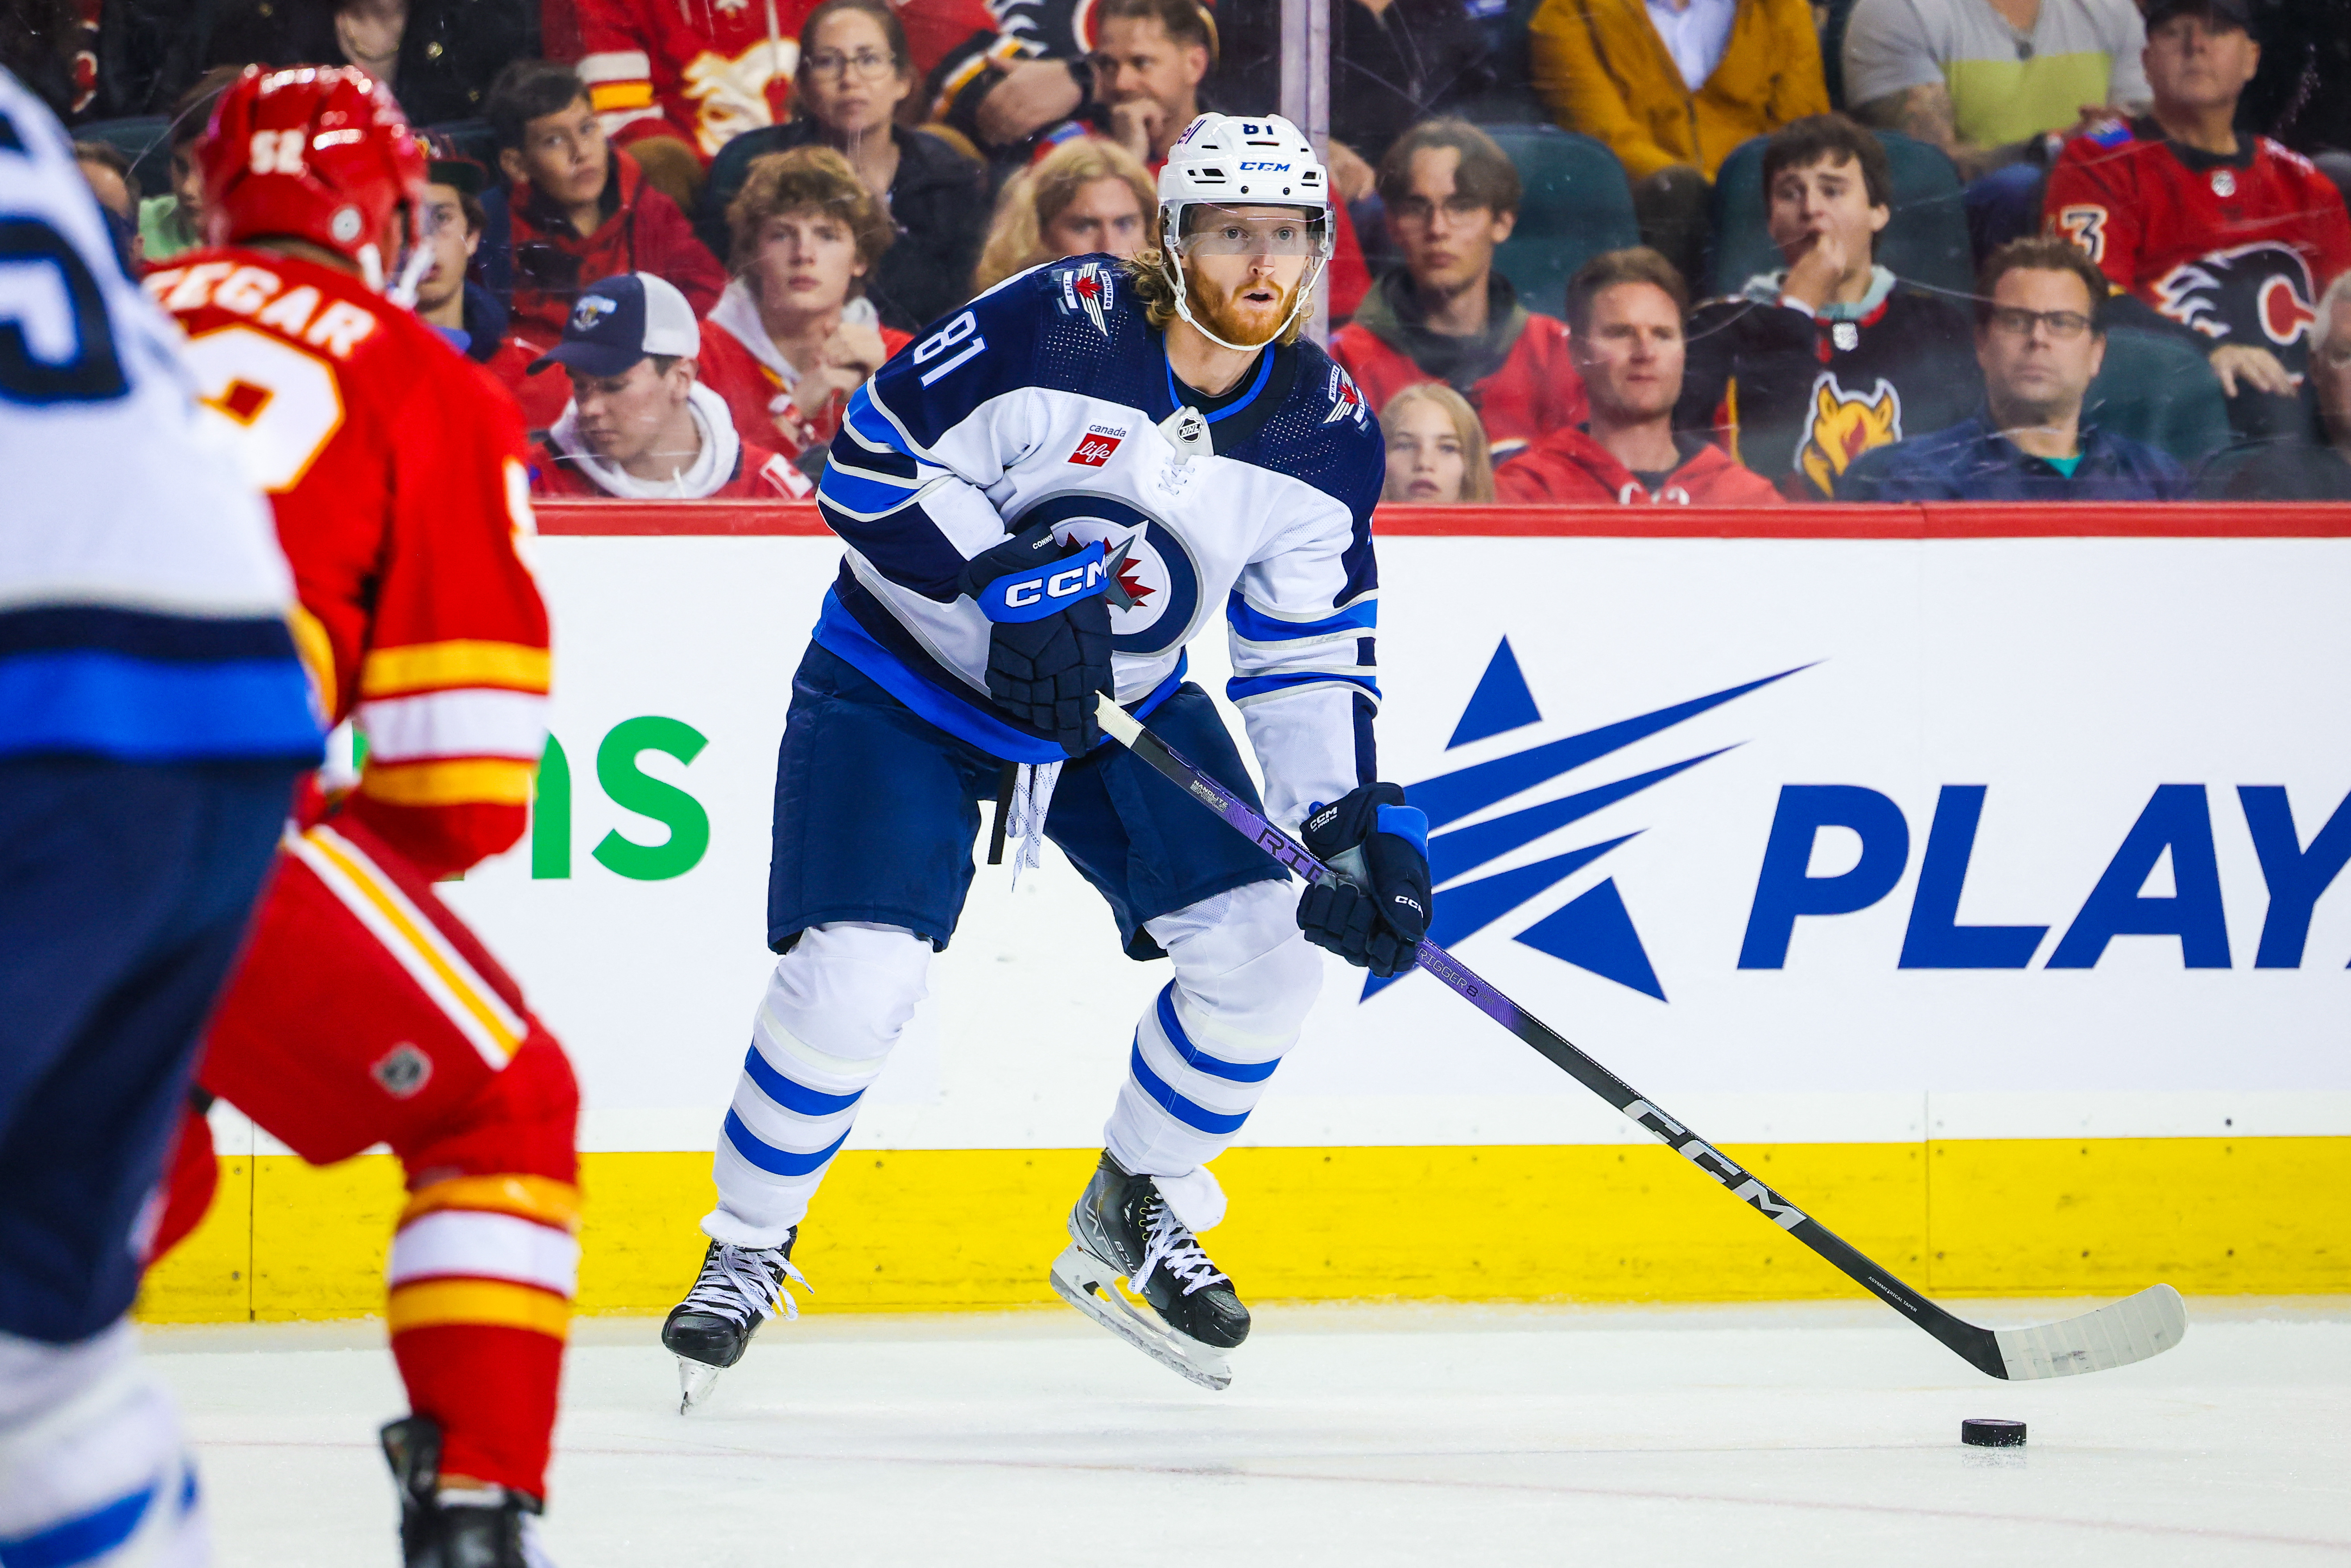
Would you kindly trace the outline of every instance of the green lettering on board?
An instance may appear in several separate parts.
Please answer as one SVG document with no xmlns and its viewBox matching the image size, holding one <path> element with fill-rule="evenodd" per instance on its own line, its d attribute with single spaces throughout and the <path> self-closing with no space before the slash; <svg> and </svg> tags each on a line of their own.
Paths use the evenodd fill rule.
<svg viewBox="0 0 2351 1568">
<path fill-rule="evenodd" d="M 567 879 L 571 876 L 571 778 L 567 755 L 557 737 L 550 732 L 536 778 L 531 818 L 530 873 L 533 880 Z"/>
<path fill-rule="evenodd" d="M 666 716 L 646 716 L 627 720 L 611 729 L 597 750 L 596 777 L 604 792 L 621 808 L 665 825 L 670 832 L 665 843 L 645 846 L 610 831 L 593 850 L 593 858 L 619 875 L 640 881 L 664 880 L 684 874 L 696 865 L 708 846 L 709 821 L 702 805 L 684 790 L 643 773 L 636 764 L 641 752 L 657 750 L 689 765 L 706 745 L 706 738 L 686 723 Z"/>
</svg>

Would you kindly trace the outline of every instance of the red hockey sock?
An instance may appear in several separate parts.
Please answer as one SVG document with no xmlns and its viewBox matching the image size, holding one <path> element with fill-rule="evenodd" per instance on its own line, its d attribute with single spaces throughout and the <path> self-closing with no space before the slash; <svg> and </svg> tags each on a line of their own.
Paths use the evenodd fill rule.
<svg viewBox="0 0 2351 1568">
<path fill-rule="evenodd" d="M 496 1484 L 543 1499 L 564 1345 L 563 1340 L 528 1329 L 475 1323 L 449 1323 L 397 1332 L 392 1347 L 416 1413 L 434 1419 L 443 1430 L 442 1474 Z"/>
</svg>

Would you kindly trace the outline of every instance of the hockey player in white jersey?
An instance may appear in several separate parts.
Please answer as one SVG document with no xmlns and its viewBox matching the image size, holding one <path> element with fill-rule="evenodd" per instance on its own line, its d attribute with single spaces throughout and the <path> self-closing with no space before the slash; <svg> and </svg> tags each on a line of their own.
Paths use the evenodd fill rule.
<svg viewBox="0 0 2351 1568">
<path fill-rule="evenodd" d="M 1384 472 L 1383 441 L 1355 385 L 1300 331 L 1332 243 L 1328 177 L 1308 141 L 1284 120 L 1205 114 L 1179 138 L 1159 178 L 1165 249 L 1124 262 L 1100 254 L 1050 263 L 1007 281 L 901 352 L 851 400 L 819 497 L 848 549 L 795 681 L 778 764 L 768 936 L 778 959 L 718 1144 L 704 1269 L 664 1328 L 692 1405 L 775 1309 L 791 1314 L 792 1248 L 810 1198 L 921 996 L 930 955 L 952 937 L 973 872 L 980 800 L 997 795 L 1029 862 L 1050 837 L 1109 904 L 1130 957 L 1173 959 L 1174 977 L 1139 1019 L 1097 1172 L 1076 1205 L 1052 1282 L 1075 1305 L 1195 1381 L 1221 1387 L 1249 1314 L 1198 1240 L 1226 1206 L 1207 1163 L 1233 1140 L 1299 1031 L 1321 978 L 1310 940 L 1385 976 L 1408 967 L 1429 906 L 1424 823 L 1374 766 L 1376 575 L 1369 525 Z M 1221 614 L 1228 625 L 1237 703 L 1267 782 L 1267 811 L 1325 858 L 1362 849 L 1364 884 L 1296 892 L 1270 861 L 1098 731 L 1092 704 L 1102 690 L 1237 792 L 1257 796 L 1208 695 L 1186 681 L 1186 645 Z"/>
</svg>

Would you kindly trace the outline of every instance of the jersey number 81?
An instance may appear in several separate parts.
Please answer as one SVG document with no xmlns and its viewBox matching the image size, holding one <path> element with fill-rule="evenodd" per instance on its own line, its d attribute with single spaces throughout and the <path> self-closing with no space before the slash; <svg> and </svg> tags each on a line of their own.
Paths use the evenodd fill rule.
<svg viewBox="0 0 2351 1568">
<path fill-rule="evenodd" d="M 959 344 L 963 347 L 950 358 L 925 371 L 920 378 L 921 384 L 927 388 L 985 350 L 985 338 L 977 334 L 975 314 L 966 309 L 914 348 L 912 356 L 914 364 L 927 364 L 947 350 Z"/>
</svg>

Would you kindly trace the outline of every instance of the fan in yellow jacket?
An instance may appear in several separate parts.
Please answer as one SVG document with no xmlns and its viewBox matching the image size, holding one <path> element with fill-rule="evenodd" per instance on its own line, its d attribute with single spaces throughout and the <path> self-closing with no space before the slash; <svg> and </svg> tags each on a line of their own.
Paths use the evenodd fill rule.
<svg viewBox="0 0 2351 1568">
<path fill-rule="evenodd" d="M 1645 238 L 1691 272 L 1703 244 L 1707 188 L 1725 157 L 1740 143 L 1829 108 L 1811 5 L 1803 0 L 1542 0 L 1531 23 L 1531 72 L 1534 88 L 1561 126 L 1600 139 L 1616 153 L 1632 181 Z M 1666 32 L 1651 16 L 1665 12 Z"/>
</svg>

